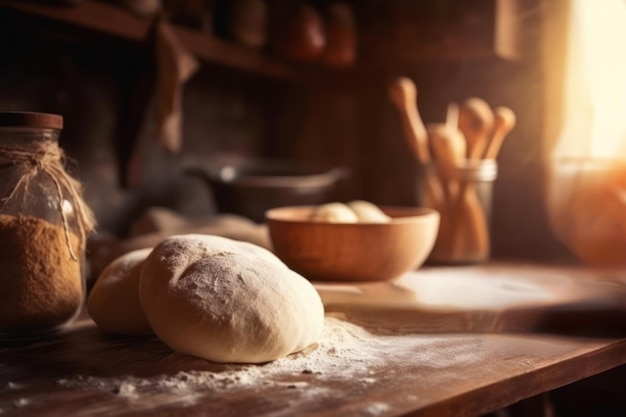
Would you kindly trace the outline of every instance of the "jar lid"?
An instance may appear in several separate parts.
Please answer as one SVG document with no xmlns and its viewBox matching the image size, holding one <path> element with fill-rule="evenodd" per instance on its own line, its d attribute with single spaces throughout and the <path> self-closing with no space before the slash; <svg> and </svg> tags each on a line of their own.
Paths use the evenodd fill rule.
<svg viewBox="0 0 626 417">
<path fill-rule="evenodd" d="M 24 112 L 10 111 L 8 112 L 0 112 L 0 127 L 30 127 L 52 129 L 63 130 L 63 116 L 55 114 L 32 112 Z"/>
</svg>

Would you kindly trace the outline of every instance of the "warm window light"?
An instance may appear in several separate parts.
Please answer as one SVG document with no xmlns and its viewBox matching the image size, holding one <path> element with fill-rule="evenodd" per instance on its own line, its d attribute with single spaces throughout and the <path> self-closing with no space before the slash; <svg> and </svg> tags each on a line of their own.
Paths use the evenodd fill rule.
<svg viewBox="0 0 626 417">
<path fill-rule="evenodd" d="M 564 127 L 555 152 L 556 157 L 584 157 L 601 158 L 614 157 L 619 153 L 626 158 L 626 2 L 622 0 L 603 0 L 599 1 L 579 0 L 570 0 L 571 14 L 566 72 L 566 84 L 564 102 Z"/>
<path fill-rule="evenodd" d="M 548 210 L 554 231 L 581 260 L 594 264 L 626 266 L 626 0 L 568 0 L 570 14 L 567 26 L 567 53 L 562 104 L 562 128 L 552 155 Z"/>
</svg>

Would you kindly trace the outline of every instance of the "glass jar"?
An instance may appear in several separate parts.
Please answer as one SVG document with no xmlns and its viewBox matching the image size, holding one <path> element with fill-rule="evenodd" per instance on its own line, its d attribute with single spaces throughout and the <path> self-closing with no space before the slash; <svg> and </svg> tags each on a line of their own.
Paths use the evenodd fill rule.
<svg viewBox="0 0 626 417">
<path fill-rule="evenodd" d="M 84 261 L 85 235 L 93 226 L 91 213 L 82 202 L 79 185 L 64 171 L 62 150 L 58 147 L 58 138 L 63 126 L 63 116 L 50 114 L 19 112 L 0 112 L 0 270 L 0 338 L 4 340 L 26 340 L 43 336 L 55 332 L 74 318 L 83 305 L 85 293 Z"/>
<path fill-rule="evenodd" d="M 441 184 L 443 190 L 442 197 L 443 201 L 439 202 L 435 208 L 439 211 L 441 216 L 439 232 L 433 249 L 428 259 L 429 264 L 468 264 L 484 262 L 490 258 L 490 231 L 492 200 L 493 184 L 497 176 L 497 162 L 492 159 L 468 159 L 463 166 L 455 167 L 429 167 L 432 171 L 429 175 L 436 177 Z M 424 204 L 429 206 L 424 199 Z"/>
<path fill-rule="evenodd" d="M 549 171 L 547 210 L 551 227 L 558 239 L 582 262 L 589 265 L 604 267 L 626 267 L 626 158 L 565 158 L 550 161 Z"/>
</svg>

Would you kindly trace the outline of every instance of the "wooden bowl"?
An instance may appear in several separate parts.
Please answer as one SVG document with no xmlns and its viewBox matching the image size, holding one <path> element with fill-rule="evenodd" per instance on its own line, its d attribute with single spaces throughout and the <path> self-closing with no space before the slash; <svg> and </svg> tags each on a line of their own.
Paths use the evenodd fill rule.
<svg viewBox="0 0 626 417">
<path fill-rule="evenodd" d="M 380 208 L 393 219 L 388 223 L 332 223 L 312 221 L 308 220 L 316 207 L 312 206 L 272 208 L 266 212 L 266 218 L 274 251 L 278 257 L 291 268 L 311 280 L 338 281 L 381 281 L 393 279 L 422 265 L 431 251 L 435 242 L 439 225 L 439 213 L 434 210 L 426 208 L 382 207 Z"/>
</svg>

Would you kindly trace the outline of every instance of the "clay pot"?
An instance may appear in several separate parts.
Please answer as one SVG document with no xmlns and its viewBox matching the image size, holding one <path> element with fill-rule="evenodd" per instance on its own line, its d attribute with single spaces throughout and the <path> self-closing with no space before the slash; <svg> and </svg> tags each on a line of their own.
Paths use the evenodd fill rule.
<svg viewBox="0 0 626 417">
<path fill-rule="evenodd" d="M 323 61 L 329 65 L 341 67 L 353 65 L 356 55 L 356 33 L 354 17 L 351 9 L 349 5 L 342 3 L 337 3 L 330 6 L 326 28 L 326 45 L 323 54 Z"/>
<path fill-rule="evenodd" d="M 267 27 L 268 13 L 267 6 L 264 0 L 236 0 L 233 4 L 230 13 L 230 36 L 238 42 L 244 45 L 256 48 L 264 47 L 267 41 Z"/>
<path fill-rule="evenodd" d="M 318 11 L 308 4 L 302 4 L 289 11 L 291 12 L 283 15 L 278 23 L 278 27 L 274 35 L 274 49 L 278 55 L 288 59 L 303 61 L 309 61 L 318 59 L 323 52 L 326 44 L 325 32 L 323 20 Z"/>
</svg>

